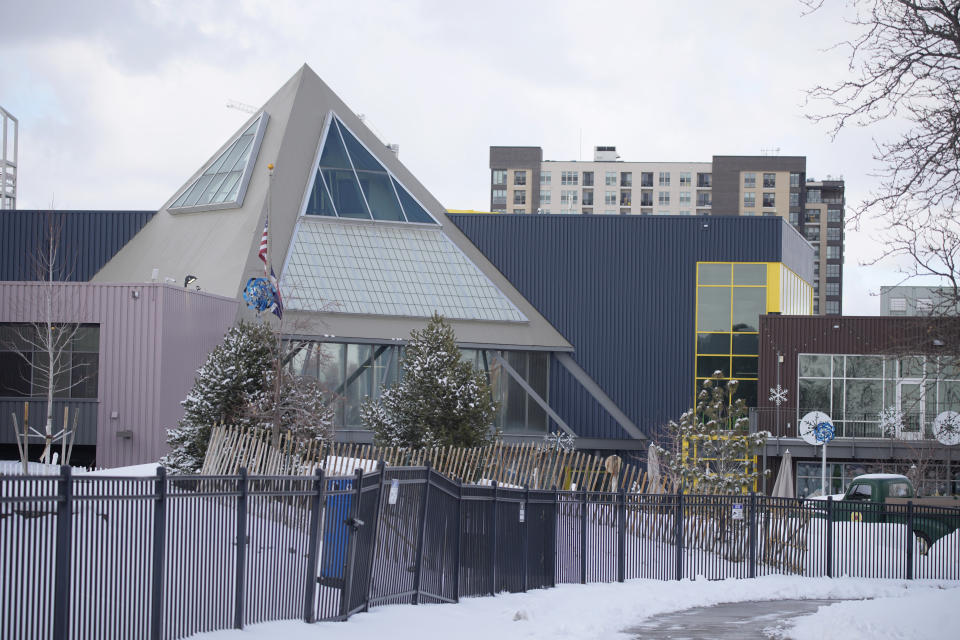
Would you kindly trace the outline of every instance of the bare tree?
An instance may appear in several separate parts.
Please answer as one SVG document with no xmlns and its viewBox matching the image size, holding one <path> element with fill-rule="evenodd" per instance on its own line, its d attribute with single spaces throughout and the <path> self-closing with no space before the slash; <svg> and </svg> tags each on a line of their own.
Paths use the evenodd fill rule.
<svg viewBox="0 0 960 640">
<path fill-rule="evenodd" d="M 879 187 L 862 203 L 853 209 L 851 219 L 858 223 L 867 219 L 879 227 L 886 245 L 877 260 L 887 257 L 908 257 L 910 264 L 905 267 L 905 276 L 938 276 L 952 288 L 953 300 L 959 300 L 958 265 L 960 258 L 960 228 L 956 217 L 960 193 L 960 5 L 960 0 L 850 0 L 848 4 L 853 14 L 847 21 L 857 30 L 857 37 L 835 45 L 849 50 L 849 78 L 833 86 L 817 86 L 808 92 L 809 101 L 826 107 L 808 114 L 813 121 L 829 123 L 833 138 L 847 126 L 869 126 L 896 117 L 907 122 L 906 130 L 895 139 L 876 141 L 873 158 L 879 165 Z M 824 0 L 800 0 L 813 12 L 820 8 Z"/>
<path fill-rule="evenodd" d="M 63 463 L 68 465 L 74 431 L 67 422 L 59 429 L 55 428 L 54 400 L 87 380 L 90 374 L 84 370 L 85 365 L 75 363 L 72 357 L 72 347 L 82 328 L 81 324 L 61 321 L 68 311 L 75 311 L 66 300 L 62 282 L 69 279 L 71 274 L 68 256 L 62 244 L 63 219 L 47 212 L 44 227 L 44 238 L 32 257 L 36 278 L 41 283 L 39 295 L 30 311 L 38 320 L 15 328 L 17 347 L 12 350 L 25 360 L 32 379 L 24 381 L 34 389 L 42 389 L 45 400 L 46 411 L 43 432 L 25 426 L 23 434 L 17 434 L 22 462 L 26 466 L 28 455 L 28 437 L 42 437 L 44 447 L 39 460 L 43 462 L 53 462 L 53 446 L 58 441 L 62 443 Z"/>
</svg>

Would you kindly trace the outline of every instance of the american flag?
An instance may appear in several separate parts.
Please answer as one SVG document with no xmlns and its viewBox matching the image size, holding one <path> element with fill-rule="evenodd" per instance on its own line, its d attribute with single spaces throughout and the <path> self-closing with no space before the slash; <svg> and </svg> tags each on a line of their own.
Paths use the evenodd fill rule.
<svg viewBox="0 0 960 640">
<path fill-rule="evenodd" d="M 267 217 L 264 227 L 259 247 L 258 256 L 264 263 L 265 273 L 268 273 L 268 224 L 269 220 Z"/>
</svg>

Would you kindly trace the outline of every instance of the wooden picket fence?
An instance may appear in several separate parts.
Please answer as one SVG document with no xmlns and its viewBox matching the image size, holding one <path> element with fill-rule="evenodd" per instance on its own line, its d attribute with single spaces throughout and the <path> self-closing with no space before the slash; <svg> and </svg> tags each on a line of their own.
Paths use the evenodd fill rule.
<svg viewBox="0 0 960 640">
<path fill-rule="evenodd" d="M 546 442 L 510 444 L 499 441 L 483 447 L 443 447 L 423 449 L 336 442 L 300 441 L 286 433 L 281 434 L 277 445 L 271 444 L 271 434 L 266 430 L 225 426 L 214 426 L 201 473 L 209 475 L 230 475 L 245 467 L 251 475 L 294 475 L 313 474 L 318 467 L 330 475 L 350 475 L 359 467 L 372 472 L 380 459 L 388 466 L 422 466 L 428 463 L 439 472 L 466 484 L 488 484 L 494 481 L 503 486 L 526 487 L 533 489 L 572 489 L 595 491 L 615 491 L 622 487 L 631 492 L 668 493 L 669 487 L 651 483 L 643 469 L 635 463 L 623 463 L 617 456 L 599 457 L 581 451 L 552 449 Z"/>
</svg>

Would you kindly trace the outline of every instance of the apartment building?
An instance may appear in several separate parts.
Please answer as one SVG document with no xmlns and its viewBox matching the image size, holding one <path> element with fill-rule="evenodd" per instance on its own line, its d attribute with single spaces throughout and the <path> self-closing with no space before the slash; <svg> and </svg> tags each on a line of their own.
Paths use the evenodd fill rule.
<svg viewBox="0 0 960 640">
<path fill-rule="evenodd" d="M 544 160 L 542 148 L 491 146 L 490 150 L 491 190 L 490 211 L 520 214 L 716 215 L 756 216 L 778 216 L 786 219 L 815 247 L 813 312 L 822 315 L 840 315 L 842 308 L 844 181 L 832 179 L 817 181 L 807 178 L 805 156 L 713 156 L 711 162 L 623 162 L 613 146 L 595 146 L 593 161 L 564 161 Z"/>
</svg>

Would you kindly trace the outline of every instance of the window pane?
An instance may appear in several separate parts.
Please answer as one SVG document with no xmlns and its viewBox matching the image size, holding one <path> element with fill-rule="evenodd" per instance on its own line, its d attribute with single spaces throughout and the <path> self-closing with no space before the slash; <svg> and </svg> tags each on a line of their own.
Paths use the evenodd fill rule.
<svg viewBox="0 0 960 640">
<path fill-rule="evenodd" d="M 733 331 L 758 331 L 759 316 L 766 312 L 766 289 L 760 288 L 733 287 Z"/>
<path fill-rule="evenodd" d="M 73 355 L 73 367 L 71 371 L 71 383 L 70 398 L 97 398 L 98 376 L 98 353 L 79 353 Z"/>
<path fill-rule="evenodd" d="M 320 167 L 343 169 L 352 171 L 352 167 L 340 137 L 335 120 L 329 128 L 319 163 Z"/>
<path fill-rule="evenodd" d="M 697 352 L 701 354 L 725 354 L 730 353 L 730 334 L 721 334 L 699 333 L 697 339 Z"/>
<path fill-rule="evenodd" d="M 730 289 L 726 287 L 698 287 L 698 307 L 697 328 L 701 331 L 730 331 Z"/>
<path fill-rule="evenodd" d="M 346 387 L 344 393 L 346 403 L 344 421 L 345 426 L 363 426 L 359 414 L 361 403 L 372 393 L 372 377 L 371 373 L 372 355 L 372 347 L 368 345 L 349 344 L 347 348 Z"/>
<path fill-rule="evenodd" d="M 745 285 L 766 285 L 766 280 L 767 266 L 764 264 L 738 264 L 734 266 L 734 284 Z"/>
<path fill-rule="evenodd" d="M 732 353 L 737 354 L 758 354 L 758 334 L 734 334 L 732 342 Z"/>
<path fill-rule="evenodd" d="M 881 392 L 882 388 L 880 381 L 860 380 L 847 379 L 846 386 L 845 420 L 877 421 L 879 412 L 883 409 Z"/>
<path fill-rule="evenodd" d="M 830 355 L 799 355 L 799 375 L 802 377 L 830 377 Z"/>
<path fill-rule="evenodd" d="M 33 325 L 25 324 L 10 324 L 0 324 L 0 349 L 7 350 L 13 350 L 28 351 L 32 350 L 31 344 L 35 339 L 35 329 Z"/>
<path fill-rule="evenodd" d="M 346 170 L 323 169 L 322 173 L 330 192 L 336 210 L 340 217 L 369 219 L 370 217 L 363 200 L 358 183 L 353 172 Z"/>
<path fill-rule="evenodd" d="M 99 351 L 99 327 L 95 326 L 82 326 L 77 328 L 73 341 L 73 350 L 76 351 L 95 353 Z"/>
<path fill-rule="evenodd" d="M 900 360 L 900 376 L 904 378 L 918 378 L 923 376 L 923 357 L 908 357 Z"/>
<path fill-rule="evenodd" d="M 883 368 L 882 358 L 878 356 L 847 356 L 846 361 L 846 377 L 851 378 L 882 378 Z"/>
<path fill-rule="evenodd" d="M 731 282 L 731 264 L 699 264 L 698 284 L 705 285 L 729 285 Z"/>
<path fill-rule="evenodd" d="M 713 377 L 715 371 L 720 371 L 723 378 L 729 376 L 730 362 L 729 357 L 723 356 L 699 356 L 697 359 L 697 365 L 696 376 L 703 378 Z"/>
<path fill-rule="evenodd" d="M 548 400 L 547 392 L 549 353 L 529 352 L 529 370 L 527 380 L 530 385 L 543 400 Z M 528 421 L 527 428 L 534 431 L 547 432 L 548 424 L 546 411 L 530 397 L 528 403 Z"/>
<path fill-rule="evenodd" d="M 757 377 L 758 363 L 758 357 L 734 357 L 732 360 L 732 377 L 744 377 L 753 378 Z"/>
<path fill-rule="evenodd" d="M 30 365 L 18 352 L 4 351 L 0 353 L 0 397 L 22 397 L 30 395 L 30 379 L 31 369 Z"/>
<path fill-rule="evenodd" d="M 830 380 L 813 380 L 800 378 L 799 383 L 799 388 L 798 395 L 800 412 L 803 414 L 809 411 L 816 410 L 826 412 L 830 411 Z"/>
<path fill-rule="evenodd" d="M 394 192 L 387 174 L 383 173 L 357 172 L 359 181 L 371 210 L 374 220 L 405 221 L 397 196 Z"/>
<path fill-rule="evenodd" d="M 736 392 L 733 396 L 734 399 L 739 398 L 744 400 L 745 404 L 749 407 L 753 407 L 757 406 L 757 388 L 758 382 L 754 380 L 739 380 Z"/>
<path fill-rule="evenodd" d="M 526 393 L 513 376 L 505 372 L 505 377 L 507 381 L 506 396 L 504 404 L 504 431 L 516 432 L 525 430 L 526 418 L 525 414 L 526 402 Z M 520 377 L 526 378 L 526 354 L 522 352 L 503 351 L 503 356 Z"/>
<path fill-rule="evenodd" d="M 422 206 L 395 180 L 392 181 L 400 198 L 408 222 L 429 223 L 437 223 Z"/>
<path fill-rule="evenodd" d="M 324 186 L 321 172 L 318 169 L 314 182 L 311 194 L 308 200 L 305 212 L 308 215 L 334 216 L 336 215 Z"/>
</svg>

